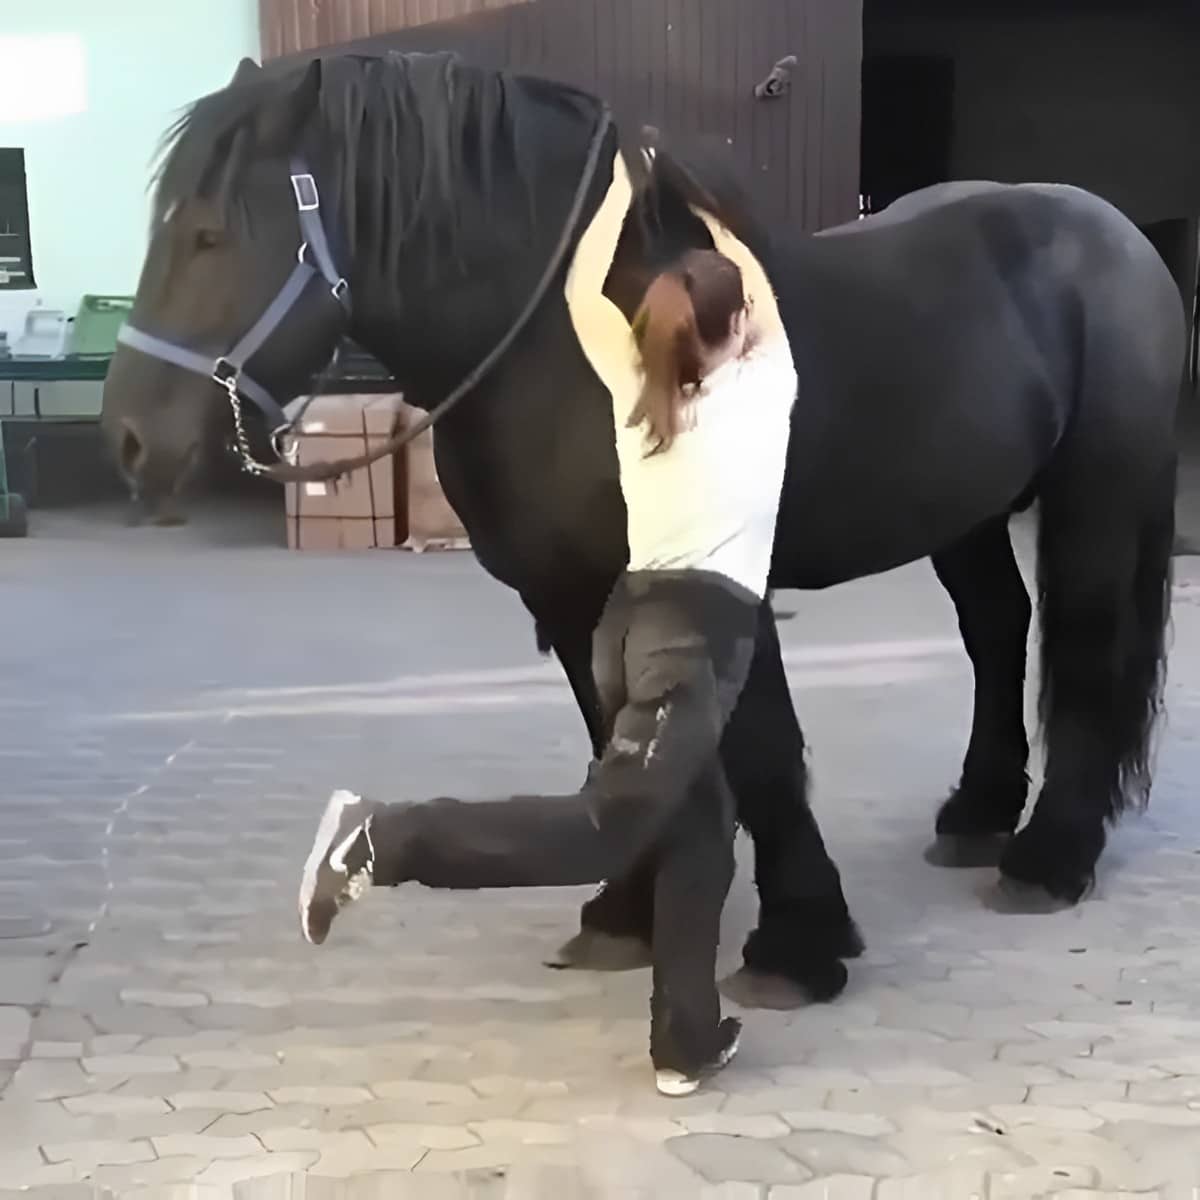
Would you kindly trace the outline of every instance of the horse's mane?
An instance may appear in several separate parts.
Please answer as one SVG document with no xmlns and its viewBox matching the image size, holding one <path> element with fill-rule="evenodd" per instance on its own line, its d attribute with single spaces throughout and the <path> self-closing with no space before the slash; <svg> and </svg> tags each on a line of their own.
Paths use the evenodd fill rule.
<svg viewBox="0 0 1200 1200">
<path fill-rule="evenodd" d="M 507 170 L 524 190 L 531 227 L 536 221 L 533 187 L 548 151 L 532 123 L 547 102 L 587 117 L 599 113 L 599 100 L 571 87 L 466 64 L 454 54 L 388 54 L 381 56 L 339 54 L 297 64 L 271 65 L 193 103 L 166 132 L 155 178 L 154 215 L 158 222 L 178 203 L 202 195 L 221 201 L 228 217 L 240 211 L 239 185 L 256 152 L 256 132 L 263 115 L 283 110 L 312 70 L 320 70 L 315 107 L 308 124 L 294 130 L 297 148 L 317 139 L 321 147 L 320 184 L 338 198 L 340 226 L 354 251 L 360 227 L 379 231 L 385 244 L 369 247 L 381 273 L 395 274 L 402 246 L 412 235 L 429 234 L 430 252 L 458 253 L 460 197 L 470 188 L 490 207 L 497 174 Z"/>
</svg>

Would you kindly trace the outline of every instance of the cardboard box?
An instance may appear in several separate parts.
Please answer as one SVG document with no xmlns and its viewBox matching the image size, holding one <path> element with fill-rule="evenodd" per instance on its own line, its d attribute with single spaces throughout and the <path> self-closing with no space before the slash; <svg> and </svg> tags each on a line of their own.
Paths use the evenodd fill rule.
<svg viewBox="0 0 1200 1200">
<path fill-rule="evenodd" d="M 288 521 L 288 548 L 293 549 L 322 551 L 343 550 L 364 550 L 375 549 L 381 546 L 395 547 L 391 523 L 359 518 L 306 518 Z"/>
<path fill-rule="evenodd" d="M 470 548 L 466 530 L 442 491 L 433 454 L 433 430 L 427 430 L 399 454 L 385 458 L 334 483 L 306 483 L 285 485 L 288 545 L 292 549 L 351 550 L 398 547 L 414 551 Z M 317 397 L 308 408 L 296 433 L 297 461 L 303 465 L 353 456 L 378 447 L 398 430 L 422 418 L 423 412 L 404 403 L 400 396 L 348 394 Z"/>
<path fill-rule="evenodd" d="M 315 482 L 285 485 L 285 499 L 289 548 L 318 550 L 392 548 L 402 542 L 406 532 L 404 520 L 403 470 L 390 455 L 335 482 Z M 297 461 L 302 465 L 348 457 L 374 449 L 394 434 L 403 419 L 404 406 L 399 396 L 351 395 L 320 396 L 311 403 L 296 432 Z"/>
<path fill-rule="evenodd" d="M 434 454 L 434 430 L 426 430 L 406 447 L 402 490 L 404 513 L 401 527 L 405 531 L 399 542 L 402 548 L 418 552 L 430 549 L 467 549 L 470 545 L 466 530 L 445 496 L 438 477 Z M 407 425 L 413 423 L 425 415 L 419 410 L 403 404 L 402 418 Z"/>
</svg>

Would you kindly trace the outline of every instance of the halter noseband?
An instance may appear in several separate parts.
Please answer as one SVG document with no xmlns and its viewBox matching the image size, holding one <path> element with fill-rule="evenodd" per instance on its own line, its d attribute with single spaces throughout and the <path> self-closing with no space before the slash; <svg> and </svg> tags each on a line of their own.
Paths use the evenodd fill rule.
<svg viewBox="0 0 1200 1200">
<path fill-rule="evenodd" d="M 318 185 L 302 158 L 292 158 L 290 182 L 296 203 L 302 239 L 293 271 L 257 321 L 230 351 L 213 359 L 197 351 L 148 333 L 126 322 L 118 334 L 118 342 L 147 355 L 213 380 L 227 393 L 234 416 L 238 447 L 246 471 L 260 475 L 267 470 L 250 455 L 241 420 L 241 396 L 251 401 L 266 419 L 275 451 L 284 458 L 279 442 L 291 429 L 300 412 L 308 403 L 307 398 L 281 405 L 269 391 L 246 372 L 247 365 L 281 325 L 314 279 L 322 276 L 338 306 L 338 324 L 344 327 L 349 322 L 350 302 L 348 283 L 334 264 L 320 210 Z M 306 261 L 309 252 L 316 263 L 315 268 Z"/>
</svg>

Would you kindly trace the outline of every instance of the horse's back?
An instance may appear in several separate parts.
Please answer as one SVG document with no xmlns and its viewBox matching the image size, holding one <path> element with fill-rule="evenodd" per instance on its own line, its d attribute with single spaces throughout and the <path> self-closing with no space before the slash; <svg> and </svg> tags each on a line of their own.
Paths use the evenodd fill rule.
<svg viewBox="0 0 1200 1200">
<path fill-rule="evenodd" d="M 937 210 L 971 196 L 1001 192 L 1012 186 L 988 181 L 953 181 L 929 186 L 901 196 L 883 209 L 868 216 L 827 228 L 819 232 L 818 237 L 836 237 L 872 231 L 888 226 L 895 225 L 932 210 Z"/>
<path fill-rule="evenodd" d="M 899 197 L 885 208 L 868 216 L 827 228 L 816 235 L 824 238 L 876 232 L 907 224 L 917 218 L 930 217 L 936 219 L 949 215 L 962 204 L 979 210 L 996 207 L 1022 211 L 1034 197 L 1049 200 L 1064 217 L 1098 217 L 1114 228 L 1138 233 L 1137 227 L 1112 204 L 1095 194 L 1074 185 L 1036 182 L 1008 183 L 986 180 L 957 180 L 927 186 Z M 986 199 L 986 205 L 971 204 Z"/>
<path fill-rule="evenodd" d="M 981 180 L 940 183 L 904 195 L 878 213 L 821 231 L 815 241 L 834 244 L 849 257 L 853 246 L 868 254 L 909 256 L 916 259 L 941 250 L 966 256 L 964 244 L 976 237 L 994 251 L 994 261 L 1003 269 L 1006 257 L 1026 258 L 1022 251 L 1049 251 L 1035 266 L 1070 282 L 1069 271 L 1085 272 L 1079 282 L 1088 283 L 1086 272 L 1139 265 L 1152 287 L 1169 276 L 1153 244 L 1124 213 L 1102 197 L 1074 185 L 1034 182 L 1012 184 Z"/>
<path fill-rule="evenodd" d="M 937 293 L 965 319 L 987 305 L 996 289 L 1014 299 L 1029 320 L 1052 318 L 1065 307 L 1102 314 L 1105 320 L 1129 323 L 1119 335 L 1154 321 L 1175 337 L 1183 312 L 1171 274 L 1152 243 L 1125 214 L 1100 196 L 1072 185 L 1048 183 L 1007 184 L 990 181 L 955 181 L 924 188 L 899 198 L 880 213 L 824 231 L 808 241 L 813 265 L 823 264 L 831 276 L 843 275 L 851 287 L 870 286 L 873 280 L 885 290 L 898 278 L 905 280 L 905 291 L 925 307 L 939 308 Z"/>
</svg>

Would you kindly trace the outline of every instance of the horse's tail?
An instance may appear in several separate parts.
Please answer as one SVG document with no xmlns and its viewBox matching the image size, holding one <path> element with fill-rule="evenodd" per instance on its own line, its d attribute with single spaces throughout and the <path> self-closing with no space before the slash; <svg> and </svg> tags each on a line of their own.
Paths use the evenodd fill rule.
<svg viewBox="0 0 1200 1200">
<path fill-rule="evenodd" d="M 1153 734 L 1162 709 L 1167 669 L 1168 637 L 1172 597 L 1177 461 L 1173 453 L 1169 465 L 1164 466 L 1138 530 L 1137 560 L 1132 583 L 1132 619 L 1130 635 L 1125 651 L 1123 679 L 1127 694 L 1126 710 L 1120 726 L 1127 732 L 1120 750 L 1120 798 L 1144 805 L 1149 801 L 1152 770 Z"/>
<path fill-rule="evenodd" d="M 1042 646 L 1040 712 L 1047 747 L 1046 790 L 1074 792 L 1079 806 L 1097 805 L 1110 822 L 1130 806 L 1144 806 L 1149 798 L 1156 723 L 1162 709 L 1171 596 L 1177 465 L 1175 422 L 1186 355 L 1177 289 L 1150 245 L 1127 274 L 1141 309 L 1134 321 L 1128 310 L 1129 299 L 1099 298 L 1081 315 L 1079 389 L 1073 417 L 1041 481 L 1038 584 Z"/>
<path fill-rule="evenodd" d="M 1053 788 L 1056 769 L 1087 753 L 1095 774 L 1071 780 L 1072 786 L 1090 792 L 1089 801 L 1102 807 L 1102 818 L 1112 821 L 1130 805 L 1144 806 L 1150 795 L 1154 729 L 1162 707 L 1171 592 L 1174 533 L 1175 464 L 1172 456 L 1147 484 L 1141 504 L 1125 513 L 1098 493 L 1075 492 L 1067 480 L 1053 480 L 1042 494 L 1038 555 L 1038 601 L 1041 631 L 1040 715 L 1048 751 L 1047 784 Z"/>
</svg>

